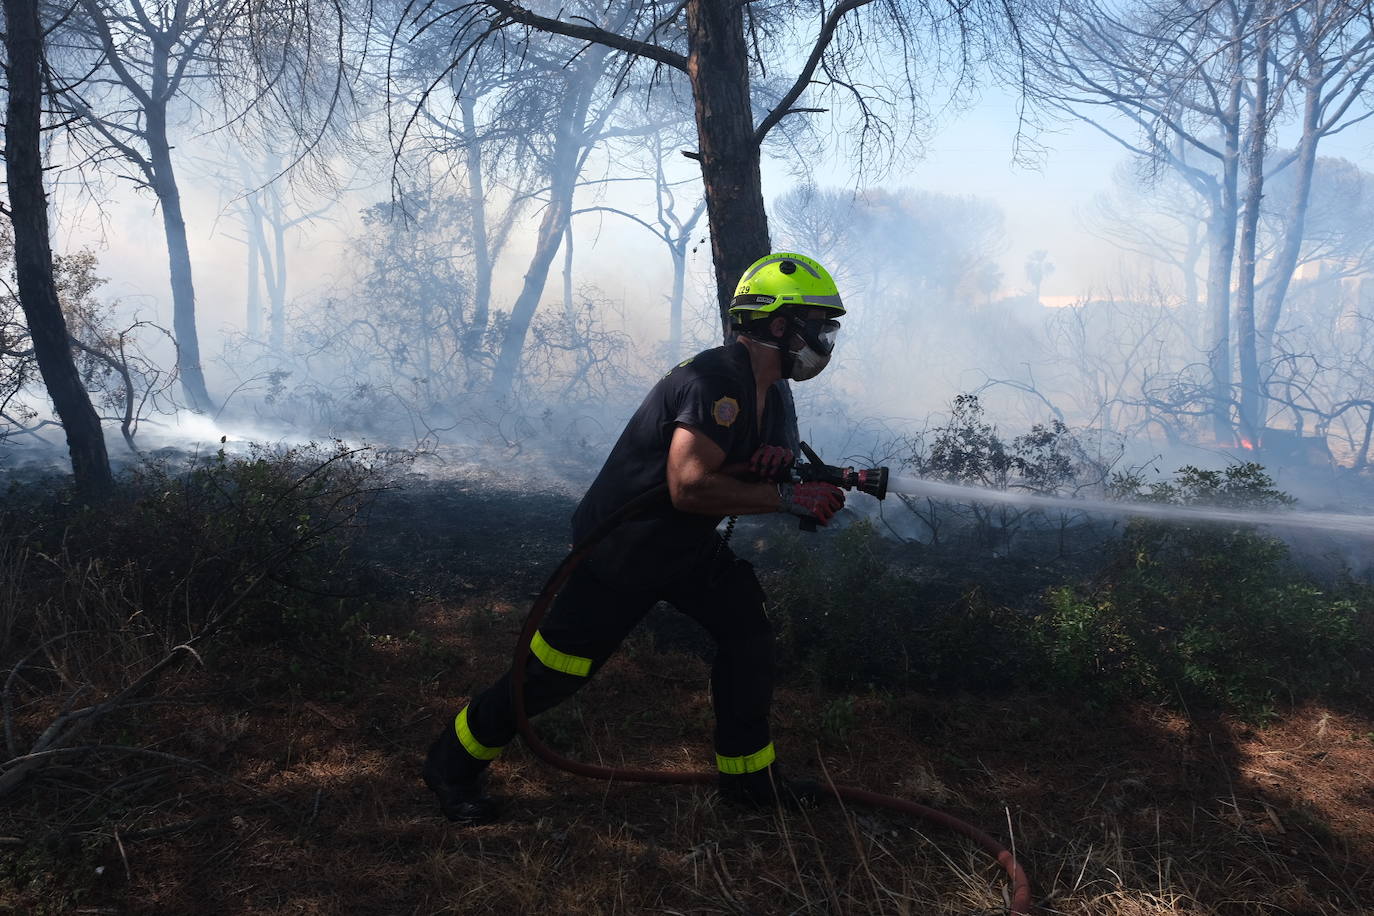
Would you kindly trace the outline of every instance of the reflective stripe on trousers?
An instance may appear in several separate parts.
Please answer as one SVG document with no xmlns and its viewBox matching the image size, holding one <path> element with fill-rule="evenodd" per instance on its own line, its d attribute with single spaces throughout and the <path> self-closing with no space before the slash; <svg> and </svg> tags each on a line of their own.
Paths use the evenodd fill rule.
<svg viewBox="0 0 1374 916">
<path fill-rule="evenodd" d="M 536 631 L 531 642 L 531 651 L 539 661 L 552 670 L 579 677 L 589 677 L 593 664 L 592 659 L 562 652 L 552 647 L 545 639 L 541 631 Z"/>
<path fill-rule="evenodd" d="M 503 747 L 488 747 L 476 739 L 472 732 L 468 722 L 468 706 L 465 706 L 455 718 L 455 731 L 460 742 L 469 755 L 479 760 L 489 761 L 499 756 L 503 752 Z"/>
<path fill-rule="evenodd" d="M 743 775 L 760 771 L 771 765 L 776 758 L 774 744 L 770 741 L 765 747 L 758 751 L 748 755 L 733 757 L 728 757 L 717 754 L 716 759 L 718 769 L 722 774 L 733 775 Z"/>
</svg>

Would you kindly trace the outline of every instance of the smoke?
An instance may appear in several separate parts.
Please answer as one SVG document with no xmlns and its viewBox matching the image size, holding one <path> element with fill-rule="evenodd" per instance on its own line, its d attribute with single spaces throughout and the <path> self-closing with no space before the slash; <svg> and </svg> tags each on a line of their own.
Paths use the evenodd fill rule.
<svg viewBox="0 0 1374 916">
<path fill-rule="evenodd" d="M 290 178 L 275 186 L 286 219 L 276 268 L 285 275 L 283 339 L 272 340 L 265 315 L 256 337 L 246 335 L 252 288 L 269 308 L 265 263 L 250 284 L 248 199 L 277 168 L 253 149 L 230 149 L 220 133 L 177 136 L 206 372 L 222 410 L 214 415 L 149 413 L 136 439 L 141 449 L 243 449 L 249 441 L 296 443 L 333 437 L 413 452 L 436 475 L 495 465 L 551 475 L 572 489 L 593 473 L 647 388 L 681 357 L 719 341 L 707 223 L 684 228 L 700 193 L 700 166 L 680 154 L 692 138 L 665 131 L 652 146 L 610 142 L 592 148 L 581 168 L 571 223 L 552 262 L 527 344 L 524 375 L 508 397 L 485 392 L 509 314 L 529 271 L 549 191 L 543 170 L 548 124 L 535 119 L 524 133 L 511 129 L 482 163 L 493 261 L 487 316 L 479 324 L 470 160 L 458 144 L 395 160 L 385 142 L 311 167 L 335 172 L 329 193 Z M 1215 438 L 1191 397 L 1204 382 L 1199 339 L 1207 319 L 1180 268 L 1200 208 L 1170 184 L 1142 182 L 1114 142 L 1085 127 L 1058 135 L 1038 171 L 1014 168 L 1016 101 L 990 91 L 981 104 L 944 118 L 918 161 L 901 162 L 885 184 L 859 174 L 851 160 L 810 147 L 804 163 L 781 147 L 764 165 L 774 246 L 805 251 L 833 269 L 849 309 L 834 360 L 820 378 L 793 386 L 803 435 L 832 460 L 901 463 L 904 439 L 942 421 L 954 396 L 973 391 L 1007 438 L 1057 418 L 1095 443 L 1120 438 L 1124 463 L 1215 467 L 1248 455 Z M 1293 383 L 1295 407 L 1275 406 L 1271 424 L 1311 441 L 1317 421 L 1303 397 L 1323 397 L 1322 409 L 1371 394 L 1368 294 L 1317 267 L 1293 292 L 1294 322 L 1272 369 Z M 160 222 L 148 196 L 112 185 L 97 209 L 67 185 L 56 199 L 64 248 L 95 247 L 106 296 L 128 315 L 172 323 Z M 1330 150 L 1353 161 L 1324 167 L 1312 221 L 1324 250 L 1347 252 L 1357 233 L 1332 206 L 1366 187 L 1368 121 L 1342 133 Z M 1266 442 L 1259 459 L 1312 505 L 1350 497 L 1354 475 L 1277 451 Z M 1355 464 L 1365 416 L 1358 407 L 1320 424 L 1337 465 Z M 665 88 L 642 107 L 622 104 L 615 117 L 691 124 L 686 101 Z M 668 352 L 670 302 L 677 278 L 683 284 L 683 345 Z M 686 241 L 680 273 L 660 232 Z M 156 339 L 150 351 L 169 367 L 174 355 Z M 376 216 L 393 208 L 404 217 L 392 223 Z M 128 453 L 111 435 L 112 455 Z"/>
</svg>

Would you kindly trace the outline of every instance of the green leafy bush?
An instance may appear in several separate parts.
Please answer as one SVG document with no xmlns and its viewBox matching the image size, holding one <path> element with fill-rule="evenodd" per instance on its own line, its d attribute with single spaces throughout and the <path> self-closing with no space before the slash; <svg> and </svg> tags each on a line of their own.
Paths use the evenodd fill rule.
<svg viewBox="0 0 1374 916">
<path fill-rule="evenodd" d="M 1157 684 L 1154 668 L 1142 657 L 1134 629 L 1112 601 L 1098 601 L 1070 586 L 1052 588 L 1046 595 L 1047 610 L 1036 620 L 1035 636 L 1045 680 L 1056 687 L 1074 689 L 1091 686 L 1102 689 L 1097 695 L 1102 698 L 1115 698 L 1132 691 L 1147 690 L 1153 692 Z"/>
<path fill-rule="evenodd" d="M 1235 711 L 1260 718 L 1276 705 L 1309 696 L 1369 695 L 1374 661 L 1374 589 L 1353 585 L 1323 586 L 1293 562 L 1284 543 L 1244 525 L 1136 520 L 1098 551 L 1102 559 L 1093 568 L 1046 567 L 1026 559 L 988 559 L 978 552 L 946 545 L 896 545 L 865 522 L 818 537 L 788 534 L 775 548 L 786 567 L 766 573 L 782 662 L 832 689 L 911 688 L 936 691 L 1047 687 L 1109 701 L 1138 697 Z M 1113 483 L 1117 493 L 1134 498 L 1187 506 L 1218 505 L 1274 511 L 1292 503 L 1257 464 L 1241 464 L 1218 472 L 1185 467 L 1170 479 L 1150 484 L 1120 475 Z"/>
<path fill-rule="evenodd" d="M 12 550 L 22 549 L 37 561 L 27 565 L 24 589 L 29 604 L 37 605 L 55 592 L 70 588 L 74 570 L 80 568 L 88 585 L 105 591 L 170 644 L 189 638 L 209 626 L 220 626 L 224 609 L 235 602 L 234 621 L 270 633 L 319 623 L 311 618 L 322 603 L 317 598 L 341 592 L 348 578 L 348 531 L 380 481 L 380 466 L 366 454 L 337 443 L 331 448 L 253 446 L 248 456 L 234 457 L 221 450 L 202 458 L 149 460 L 123 476 L 115 495 L 99 502 L 85 502 L 62 482 L 13 488 L 0 520 Z M 252 601 L 235 601 L 251 588 Z"/>
<path fill-rule="evenodd" d="M 783 576 L 770 576 L 770 614 L 779 635 L 779 651 L 785 666 L 803 666 L 830 688 L 918 687 L 945 690 L 974 689 L 1010 685 L 1024 666 L 1029 624 L 1021 614 L 986 600 L 978 590 L 951 597 L 944 582 L 937 591 L 912 573 L 910 558 L 866 521 L 823 537 L 791 534 L 778 549 L 790 560 Z"/>
<path fill-rule="evenodd" d="M 1291 561 L 1284 543 L 1246 526 L 1136 520 L 1112 547 L 1106 568 L 1093 585 L 1052 589 L 1035 628 L 1048 683 L 1075 690 L 1090 686 L 1106 695 L 1143 695 L 1230 708 L 1251 716 L 1261 716 L 1277 702 L 1357 688 L 1360 677 L 1361 627 L 1368 627 L 1374 608 L 1365 592 L 1322 588 Z M 1180 505 L 1219 505 L 1270 510 L 1292 504 L 1258 464 L 1240 464 L 1216 472 L 1183 467 L 1173 480 L 1144 486 L 1138 479 L 1117 478 L 1116 490 L 1123 495 Z"/>
<path fill-rule="evenodd" d="M 899 678 L 910 668 L 906 649 L 912 637 L 902 618 L 907 605 L 901 599 L 909 584 L 900 580 L 881 554 L 886 545 L 866 521 L 827 535 L 822 546 L 815 537 L 788 533 L 779 552 L 796 560 L 770 588 L 770 610 L 784 662 L 807 664 L 828 684 L 843 686 L 890 682 L 895 677 Z"/>
</svg>

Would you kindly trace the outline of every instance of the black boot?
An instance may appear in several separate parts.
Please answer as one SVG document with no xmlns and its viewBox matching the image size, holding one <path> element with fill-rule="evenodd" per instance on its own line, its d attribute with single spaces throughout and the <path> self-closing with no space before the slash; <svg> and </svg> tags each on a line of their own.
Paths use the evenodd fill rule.
<svg viewBox="0 0 1374 916">
<path fill-rule="evenodd" d="M 479 825 L 493 822 L 499 814 L 500 801 L 487 794 L 484 786 L 487 761 L 475 760 L 461 745 L 450 724 L 431 745 L 423 771 L 424 782 L 438 797 L 441 812 L 450 821 L 464 825 Z"/>
<path fill-rule="evenodd" d="M 782 775 L 777 765 L 773 764 L 765 769 L 742 775 L 720 773 L 718 787 L 722 797 L 728 801 L 748 807 L 770 809 L 780 806 L 788 810 L 814 807 L 835 796 L 828 786 L 813 781 L 790 779 Z"/>
</svg>

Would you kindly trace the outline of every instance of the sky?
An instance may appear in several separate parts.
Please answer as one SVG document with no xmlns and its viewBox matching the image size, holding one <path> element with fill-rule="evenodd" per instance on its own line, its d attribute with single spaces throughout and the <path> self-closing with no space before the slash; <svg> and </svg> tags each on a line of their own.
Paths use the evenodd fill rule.
<svg viewBox="0 0 1374 916">
<path fill-rule="evenodd" d="M 1002 259 L 1005 293 L 1029 288 L 1023 269 L 1028 253 L 1045 248 L 1056 269 L 1042 284 L 1042 302 L 1059 306 L 1115 280 L 1123 262 L 1118 249 L 1088 233 L 1082 218 L 1096 194 L 1111 189 L 1114 170 L 1129 159 L 1120 144 L 1080 120 L 1057 125 L 1054 132 L 1040 136 L 1046 151 L 1039 168 L 1014 163 L 1017 115 L 1014 97 L 993 89 L 968 110 L 954 114 L 931 140 L 922 159 L 914 164 L 902 181 L 915 187 L 986 196 L 1000 204 L 1006 213 L 1007 248 Z M 1374 118 L 1322 142 L 1321 155 L 1347 158 L 1369 171 L 1374 171 L 1374 122 Z"/>
<path fill-rule="evenodd" d="M 1116 264 L 1116 249 L 1084 233 L 1078 215 L 1095 194 L 1109 187 L 1113 170 L 1123 158 L 1115 144 L 1082 125 L 1067 125 L 1062 133 L 1044 138 L 1048 148 L 1042 164 L 1034 168 L 1016 162 L 1018 118 L 1014 97 L 991 89 L 969 108 L 950 113 L 932 134 L 919 157 L 888 174 L 884 184 L 987 198 L 997 203 L 1006 213 L 1006 247 L 1002 254 L 1003 294 L 1014 294 L 1029 287 L 1024 274 L 1025 259 L 1033 250 L 1046 249 L 1056 270 L 1043 282 L 1042 298 L 1073 297 L 1099 281 L 1105 264 Z M 842 185 L 850 181 L 843 162 L 830 161 L 825 173 L 830 183 Z"/>
</svg>

